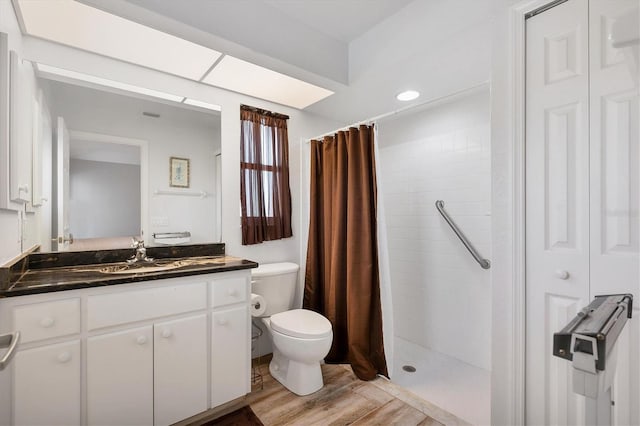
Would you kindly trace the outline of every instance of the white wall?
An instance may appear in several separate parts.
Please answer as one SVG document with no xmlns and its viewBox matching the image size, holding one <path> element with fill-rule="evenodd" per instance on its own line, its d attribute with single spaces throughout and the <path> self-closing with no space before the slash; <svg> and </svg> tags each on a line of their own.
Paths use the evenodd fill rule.
<svg viewBox="0 0 640 426">
<path fill-rule="evenodd" d="M 311 106 L 310 110 L 330 117 L 339 112 L 348 123 L 367 119 L 412 104 L 416 104 L 487 82 L 490 77 L 490 0 L 415 0 L 350 43 L 349 48 L 349 88 Z M 396 100 L 394 95 L 409 88 L 420 91 L 421 97 L 413 102 L 405 103 Z"/>
<path fill-rule="evenodd" d="M 63 116 L 69 129 L 121 137 L 147 140 L 149 155 L 148 180 L 148 213 L 149 233 L 191 231 L 193 242 L 213 242 L 215 238 L 215 154 L 220 152 L 220 130 L 219 117 L 212 114 L 182 109 L 175 107 L 62 83 L 52 82 L 50 86 L 53 105 L 53 114 Z M 169 159 L 173 156 L 190 159 L 190 190 L 203 190 L 212 195 L 205 198 L 176 196 L 154 196 L 152 191 L 169 189 Z M 142 115 L 143 110 L 160 114 L 159 119 Z M 159 225 L 155 218 L 167 219 L 168 225 Z"/>
<path fill-rule="evenodd" d="M 120 236 L 138 236 L 141 228 L 140 217 L 140 166 L 136 165 L 83 160 L 71 158 L 70 163 L 70 198 L 69 215 L 70 229 L 76 239 Z"/>
<path fill-rule="evenodd" d="M 382 121 L 379 125 L 381 191 L 384 199 L 388 234 L 395 335 L 487 370 L 491 363 L 491 294 L 490 271 L 483 270 L 471 256 L 435 208 L 435 200 L 443 199 L 448 212 L 484 257 L 491 258 L 490 173 L 489 94 L 487 89 L 466 97 Z"/>
</svg>

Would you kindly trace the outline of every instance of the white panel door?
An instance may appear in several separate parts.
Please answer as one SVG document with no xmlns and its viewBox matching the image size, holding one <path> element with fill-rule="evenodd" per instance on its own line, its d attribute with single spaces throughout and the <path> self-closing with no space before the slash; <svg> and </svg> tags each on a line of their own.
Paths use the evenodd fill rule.
<svg viewBox="0 0 640 426">
<path fill-rule="evenodd" d="M 605 294 L 632 293 L 634 297 L 634 308 L 633 317 L 620 339 L 618 351 L 619 363 L 612 395 L 614 402 L 614 423 L 622 425 L 640 425 L 640 309 L 640 265 L 639 258 L 640 222 L 640 187 L 639 98 L 638 73 L 632 71 L 625 59 L 625 50 L 614 47 L 609 37 L 613 26 L 619 18 L 640 13 L 640 0 L 591 0 L 589 4 L 590 42 L 590 178 L 590 240 L 590 297 Z"/>
<path fill-rule="evenodd" d="M 203 411 L 207 410 L 208 396 L 207 382 L 208 363 L 207 352 L 207 317 L 205 313 L 197 316 L 154 324 L 154 425 L 168 425 L 192 416 Z"/>
<path fill-rule="evenodd" d="M 214 312 L 212 316 L 212 401 L 212 408 L 244 395 L 248 392 L 250 367 L 248 358 L 250 337 L 248 333 L 248 325 L 249 317 L 246 305 L 235 308 Z"/>
<path fill-rule="evenodd" d="M 15 358 L 13 409 L 14 425 L 80 425 L 81 379 L 80 341 L 76 340 L 72 342 L 52 345 L 18 352 Z"/>
<path fill-rule="evenodd" d="M 625 51 L 612 45 L 610 36 L 616 21 L 622 17 L 640 13 L 640 0 L 571 0 L 527 20 L 526 186 L 527 292 L 527 423 L 532 424 L 580 424 L 584 422 L 584 398 L 572 394 L 571 364 L 551 356 L 552 334 L 562 328 L 580 307 L 599 294 L 632 293 L 637 302 L 640 297 L 640 264 L 639 260 L 640 216 L 639 75 L 625 60 Z M 612 392 L 614 424 L 640 424 L 640 312 L 636 304 L 633 317 L 618 341 L 618 368 Z"/>
<path fill-rule="evenodd" d="M 151 325 L 146 327 L 89 338 L 87 344 L 87 413 L 89 425 L 151 425 L 153 421 L 153 334 Z"/>
<path fill-rule="evenodd" d="M 526 347 L 526 422 L 531 425 L 584 423 L 584 400 L 572 393 L 571 368 L 569 363 L 552 355 L 553 333 L 559 330 L 589 301 L 589 219 L 588 34 L 588 9 L 585 0 L 571 0 L 527 20 L 526 132 Z"/>
</svg>

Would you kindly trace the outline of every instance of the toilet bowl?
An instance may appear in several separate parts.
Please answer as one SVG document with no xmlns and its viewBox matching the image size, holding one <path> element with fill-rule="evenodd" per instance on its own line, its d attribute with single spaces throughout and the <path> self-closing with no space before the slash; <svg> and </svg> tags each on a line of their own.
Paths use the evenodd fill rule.
<svg viewBox="0 0 640 426">
<path fill-rule="evenodd" d="M 271 376 L 296 395 L 307 395 L 324 387 L 320 363 L 328 353 L 331 347 L 333 336 L 331 323 L 327 318 L 315 312 L 304 309 L 291 309 L 297 276 L 298 266 L 291 263 L 264 264 L 252 271 L 252 292 L 260 295 L 265 299 L 267 308 L 264 315 L 261 319 L 268 331 L 273 343 L 273 357 L 269 367 Z"/>
</svg>

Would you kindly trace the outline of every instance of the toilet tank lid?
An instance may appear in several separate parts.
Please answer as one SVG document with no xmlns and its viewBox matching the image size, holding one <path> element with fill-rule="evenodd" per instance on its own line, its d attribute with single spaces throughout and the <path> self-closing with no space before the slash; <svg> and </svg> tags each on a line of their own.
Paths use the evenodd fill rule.
<svg viewBox="0 0 640 426">
<path fill-rule="evenodd" d="M 329 336 L 332 332 L 332 327 L 330 321 L 322 315 L 310 310 L 302 309 L 296 309 L 288 311 L 282 312 L 271 316 L 270 323 L 272 329 L 289 336 L 300 338 L 305 338 L 316 339 Z"/>
<path fill-rule="evenodd" d="M 260 264 L 257 268 L 252 269 L 252 276 L 257 277 L 262 277 L 282 274 L 296 272 L 298 271 L 299 267 L 297 264 L 289 262 L 283 262 L 279 263 Z"/>
</svg>

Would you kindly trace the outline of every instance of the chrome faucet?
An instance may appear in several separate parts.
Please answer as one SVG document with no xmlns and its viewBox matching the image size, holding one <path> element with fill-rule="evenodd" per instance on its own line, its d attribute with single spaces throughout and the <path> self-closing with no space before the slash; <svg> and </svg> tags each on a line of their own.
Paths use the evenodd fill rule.
<svg viewBox="0 0 640 426">
<path fill-rule="evenodd" d="M 132 257 L 127 260 L 128 263 L 150 262 L 154 259 L 147 257 L 146 250 L 143 240 L 137 240 L 136 238 L 132 238 L 132 243 L 131 247 L 136 249 L 135 253 Z"/>
</svg>

